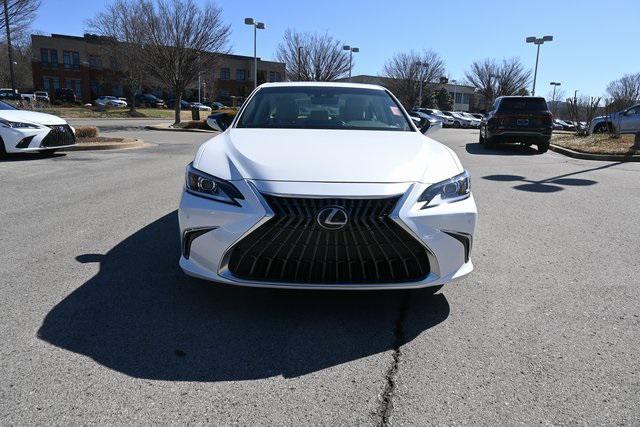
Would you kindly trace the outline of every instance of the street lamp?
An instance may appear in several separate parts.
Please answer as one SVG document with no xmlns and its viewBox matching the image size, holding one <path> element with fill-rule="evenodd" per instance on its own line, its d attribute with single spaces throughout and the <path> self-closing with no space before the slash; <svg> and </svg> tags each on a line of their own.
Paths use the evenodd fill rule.
<svg viewBox="0 0 640 427">
<path fill-rule="evenodd" d="M 422 107 L 423 91 L 423 80 L 424 82 L 423 76 L 420 69 L 428 66 L 428 64 L 420 61 L 416 61 L 414 64 L 418 67 L 419 67 L 419 77 L 420 81 L 419 92 L 419 98 L 418 107 Z"/>
<path fill-rule="evenodd" d="M 536 63 L 535 67 L 532 94 L 532 96 L 535 95 L 535 89 L 537 76 L 538 62 L 539 58 L 540 46 L 545 42 L 549 42 L 553 41 L 553 36 L 548 35 L 541 38 L 536 38 L 535 36 L 531 36 L 526 38 L 526 43 L 534 43 L 537 47 Z"/>
<path fill-rule="evenodd" d="M 297 61 L 298 79 L 300 82 L 301 78 L 301 74 L 302 58 L 302 52 L 303 48 L 302 46 L 298 46 L 297 49 Z"/>
<path fill-rule="evenodd" d="M 457 80 L 453 79 L 450 80 L 453 86 L 453 93 L 452 108 L 455 112 L 456 109 L 455 107 L 456 101 L 456 88 Z"/>
<path fill-rule="evenodd" d="M 349 58 L 349 81 L 351 80 L 352 64 L 352 57 L 353 53 L 358 53 L 360 49 L 356 47 L 352 47 L 348 45 L 344 45 L 342 50 L 349 51 L 350 51 Z"/>
<path fill-rule="evenodd" d="M 257 33 L 257 29 L 265 29 L 265 24 L 261 22 L 257 22 L 254 18 L 245 18 L 244 22 L 246 25 L 250 25 L 254 27 L 254 71 L 253 75 L 254 85 L 254 90 L 257 86 Z"/>
<path fill-rule="evenodd" d="M 551 84 L 554 88 L 553 89 L 553 94 L 552 98 L 554 113 L 555 114 L 557 107 L 555 96 L 556 94 L 556 90 L 557 86 L 559 86 L 562 84 L 559 82 L 550 82 L 550 86 Z"/>
</svg>

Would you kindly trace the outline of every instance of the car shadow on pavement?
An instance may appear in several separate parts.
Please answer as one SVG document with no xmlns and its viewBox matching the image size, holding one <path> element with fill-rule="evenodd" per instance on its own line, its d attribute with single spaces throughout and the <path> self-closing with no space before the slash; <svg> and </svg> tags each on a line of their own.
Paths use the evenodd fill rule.
<svg viewBox="0 0 640 427">
<path fill-rule="evenodd" d="M 501 144 L 493 148 L 489 148 L 476 142 L 474 143 L 467 143 L 465 147 L 466 151 L 470 154 L 477 155 L 503 155 L 507 156 L 514 155 L 535 155 L 539 154 L 536 148 L 519 144 Z"/>
<path fill-rule="evenodd" d="M 0 163 L 5 162 L 31 161 L 38 160 L 44 160 L 51 159 L 62 158 L 66 157 L 66 153 L 57 152 L 53 153 L 33 153 L 10 153 L 0 156 Z"/>
<path fill-rule="evenodd" d="M 403 298 L 409 297 L 409 310 L 419 314 L 402 326 L 401 345 L 449 317 L 449 305 L 443 294 L 431 296 L 421 291 L 335 292 L 256 289 L 215 284 L 187 277 L 178 266 L 179 250 L 177 215 L 175 211 L 140 229 L 104 254 L 86 254 L 76 257 L 80 263 L 100 262 L 100 271 L 59 303 L 47 314 L 38 333 L 39 338 L 56 346 L 90 357 L 104 366 L 134 377 L 150 379 L 184 381 L 227 381 L 256 379 L 276 376 L 295 377 L 393 349 L 398 343 L 394 335 L 397 320 L 406 316 L 400 312 Z"/>
<path fill-rule="evenodd" d="M 568 186 L 589 186 L 597 184 L 597 181 L 588 179 L 574 178 L 568 178 L 568 177 L 584 173 L 605 169 L 622 164 L 622 162 L 610 163 L 605 165 L 553 177 L 541 180 L 531 180 L 519 175 L 513 175 L 501 174 L 484 176 L 483 179 L 501 182 L 522 182 L 524 183 L 512 187 L 517 190 L 542 193 L 552 193 L 561 191 Z"/>
</svg>

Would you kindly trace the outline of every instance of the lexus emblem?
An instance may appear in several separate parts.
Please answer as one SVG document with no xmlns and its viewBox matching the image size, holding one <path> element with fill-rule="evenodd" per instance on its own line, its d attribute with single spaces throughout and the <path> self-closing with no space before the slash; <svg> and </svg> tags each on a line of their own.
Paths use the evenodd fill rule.
<svg viewBox="0 0 640 427">
<path fill-rule="evenodd" d="M 349 218 L 347 213 L 345 209 L 341 207 L 333 206 L 335 207 L 328 207 L 321 210 L 317 213 L 316 219 L 319 225 L 323 228 L 330 230 L 338 230 L 342 228 L 348 224 Z"/>
</svg>

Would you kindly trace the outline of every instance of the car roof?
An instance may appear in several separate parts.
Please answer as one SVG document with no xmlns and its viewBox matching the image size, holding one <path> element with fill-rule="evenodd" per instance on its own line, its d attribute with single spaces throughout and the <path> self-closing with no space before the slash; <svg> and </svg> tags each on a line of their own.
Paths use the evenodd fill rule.
<svg viewBox="0 0 640 427">
<path fill-rule="evenodd" d="M 260 88 L 277 87 L 344 87 L 355 88 L 370 89 L 386 91 L 384 87 L 378 85 L 344 82 L 275 82 L 271 83 L 264 83 L 259 86 Z"/>
</svg>

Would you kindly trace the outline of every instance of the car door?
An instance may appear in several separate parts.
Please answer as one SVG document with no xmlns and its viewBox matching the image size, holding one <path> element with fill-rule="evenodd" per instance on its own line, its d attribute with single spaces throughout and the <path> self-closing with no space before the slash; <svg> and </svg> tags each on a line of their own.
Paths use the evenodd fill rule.
<svg viewBox="0 0 640 427">
<path fill-rule="evenodd" d="M 627 110 L 621 115 L 620 124 L 620 131 L 623 133 L 633 133 L 640 132 L 640 104 Z"/>
</svg>

